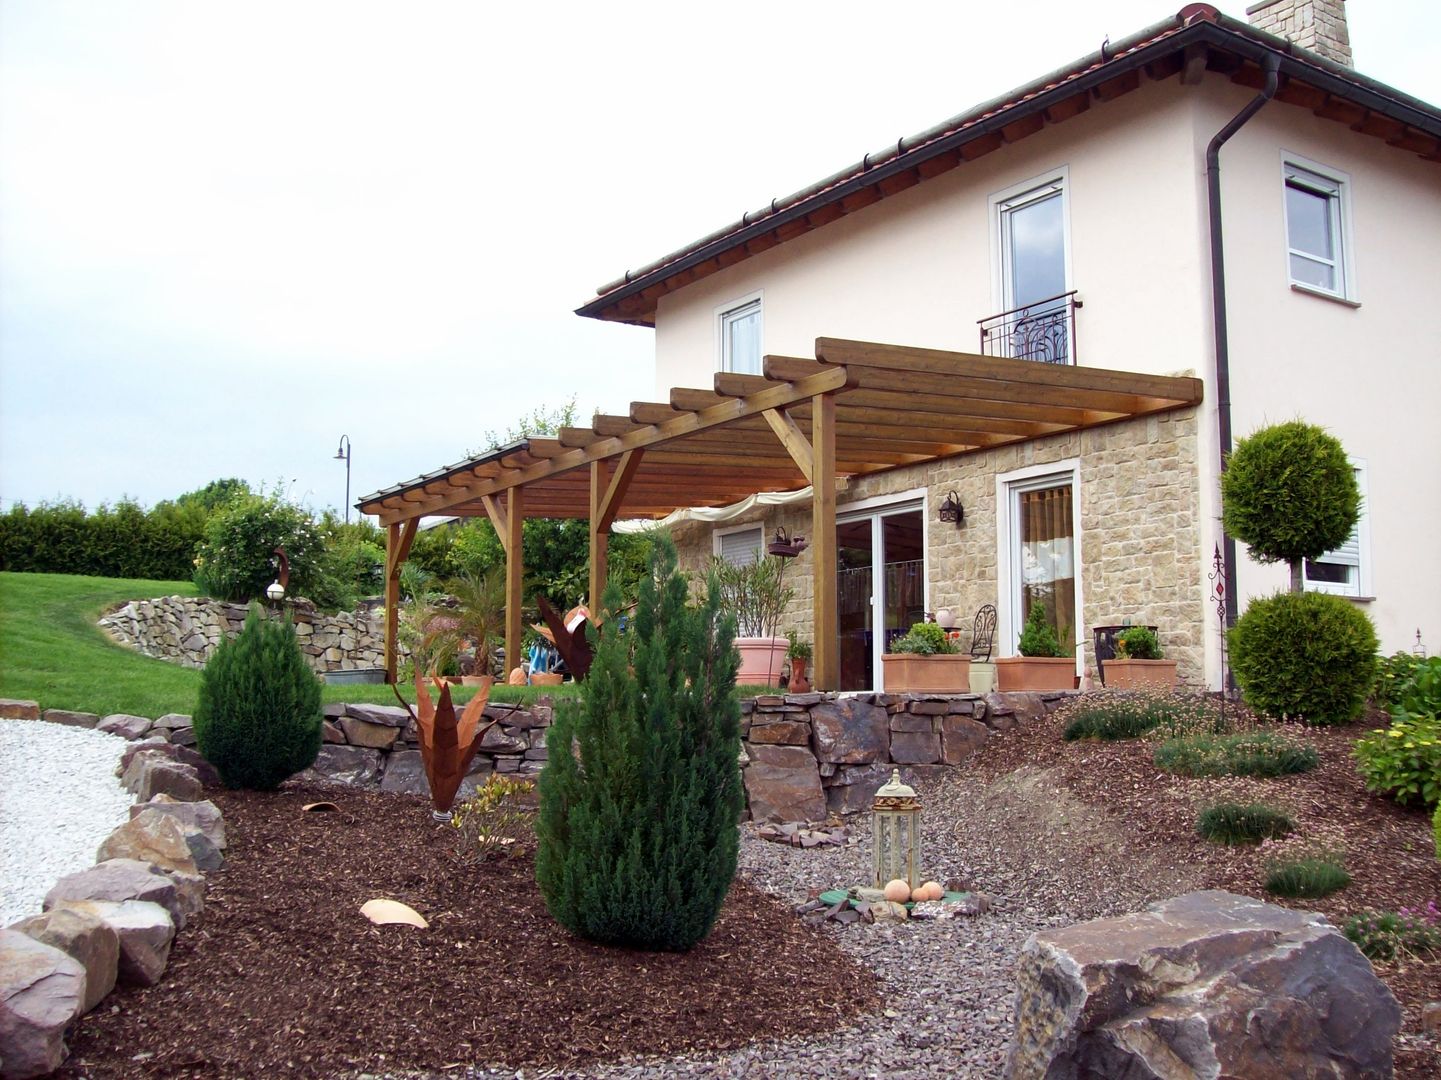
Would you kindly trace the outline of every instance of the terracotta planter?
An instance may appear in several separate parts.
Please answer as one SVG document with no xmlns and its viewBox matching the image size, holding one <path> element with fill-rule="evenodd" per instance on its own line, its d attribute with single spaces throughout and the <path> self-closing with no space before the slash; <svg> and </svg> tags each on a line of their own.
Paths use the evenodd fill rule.
<svg viewBox="0 0 1441 1080">
<path fill-rule="evenodd" d="M 924 655 L 902 653 L 882 655 L 884 690 L 889 693 L 918 692 L 970 693 L 970 673 L 971 657 L 965 654 Z"/>
<path fill-rule="evenodd" d="M 995 659 L 998 691 L 1045 691 L 1070 690 L 1076 688 L 1075 659 L 1070 657 L 1004 657 Z"/>
<path fill-rule="evenodd" d="M 1177 660 L 1110 659 L 1105 662 L 1105 684 L 1107 689 L 1174 688 L 1176 682 Z"/>
<path fill-rule="evenodd" d="M 736 637 L 735 646 L 740 655 L 741 661 L 737 676 L 737 683 L 755 685 L 778 686 L 789 643 L 785 638 Z"/>
<path fill-rule="evenodd" d="M 791 672 L 787 688 L 789 693 L 805 693 L 810 691 L 811 683 L 807 676 L 807 670 L 809 662 L 807 658 L 796 657 L 790 660 Z"/>
<path fill-rule="evenodd" d="M 563 673 L 549 672 L 540 672 L 531 674 L 531 685 L 537 685 L 552 686 L 561 685 L 564 679 Z"/>
<path fill-rule="evenodd" d="M 471 675 L 461 677 L 461 684 L 466 687 L 479 687 L 485 685 L 487 676 L 477 676 Z"/>
</svg>

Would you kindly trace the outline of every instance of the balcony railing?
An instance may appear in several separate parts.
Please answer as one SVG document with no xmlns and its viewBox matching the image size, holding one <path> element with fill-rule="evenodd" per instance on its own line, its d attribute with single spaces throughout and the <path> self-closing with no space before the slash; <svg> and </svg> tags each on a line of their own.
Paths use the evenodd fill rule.
<svg viewBox="0 0 1441 1080">
<path fill-rule="evenodd" d="M 1083 305 L 1074 290 L 979 320 L 981 351 L 983 355 L 1006 357 L 1055 364 L 1076 364 L 1075 311 Z"/>
</svg>

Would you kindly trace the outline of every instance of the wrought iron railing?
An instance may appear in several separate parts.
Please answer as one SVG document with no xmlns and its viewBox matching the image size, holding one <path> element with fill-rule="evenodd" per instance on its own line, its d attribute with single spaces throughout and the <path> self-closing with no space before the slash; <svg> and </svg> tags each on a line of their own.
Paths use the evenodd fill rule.
<svg viewBox="0 0 1441 1080">
<path fill-rule="evenodd" d="M 1006 357 L 1056 364 L 1076 364 L 1075 311 L 1083 305 L 1074 290 L 979 320 L 981 349 L 983 355 Z"/>
</svg>

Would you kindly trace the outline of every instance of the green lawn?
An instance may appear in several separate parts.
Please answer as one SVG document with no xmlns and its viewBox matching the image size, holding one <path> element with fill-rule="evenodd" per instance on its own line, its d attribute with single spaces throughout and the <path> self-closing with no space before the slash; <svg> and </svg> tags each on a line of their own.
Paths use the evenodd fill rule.
<svg viewBox="0 0 1441 1080">
<path fill-rule="evenodd" d="M 8 572 L 0 574 L 0 697 L 37 700 L 43 708 L 58 708 L 105 714 L 122 712 L 155 718 L 169 712 L 190 714 L 195 707 L 201 673 L 142 655 L 111 642 L 95 624 L 104 609 L 128 600 L 197 593 L 192 583 Z M 393 688 L 384 685 L 324 686 L 324 701 L 395 704 Z M 498 701 L 532 700 L 545 692 L 558 697 L 574 691 L 535 687 L 496 687 L 491 697 Z M 454 700 L 461 702 L 473 697 L 473 689 L 454 688 Z M 414 701 L 413 688 L 403 687 L 406 698 Z"/>
</svg>

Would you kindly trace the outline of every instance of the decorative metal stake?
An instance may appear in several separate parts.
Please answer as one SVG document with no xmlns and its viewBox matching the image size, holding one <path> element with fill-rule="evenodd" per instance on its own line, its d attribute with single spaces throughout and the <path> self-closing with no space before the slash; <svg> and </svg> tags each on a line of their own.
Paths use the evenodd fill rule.
<svg viewBox="0 0 1441 1080">
<path fill-rule="evenodd" d="M 1217 611 L 1220 628 L 1220 652 L 1221 668 L 1220 713 L 1219 728 L 1224 731 L 1226 723 L 1226 701 L 1228 692 L 1227 673 L 1227 606 L 1224 559 L 1218 543 L 1214 549 L 1213 570 L 1207 575 L 1211 583 L 1211 595 Z"/>
</svg>

